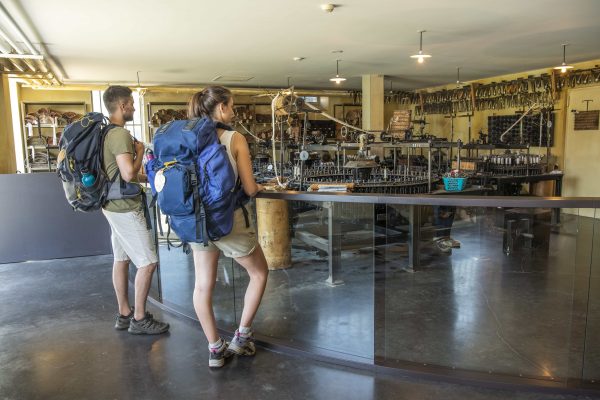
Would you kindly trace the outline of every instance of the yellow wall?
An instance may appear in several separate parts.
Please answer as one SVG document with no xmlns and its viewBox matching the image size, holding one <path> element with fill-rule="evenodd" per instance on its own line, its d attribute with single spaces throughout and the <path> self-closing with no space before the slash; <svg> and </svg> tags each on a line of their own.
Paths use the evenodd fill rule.
<svg viewBox="0 0 600 400">
<path fill-rule="evenodd" d="M 557 157 L 557 162 L 560 168 L 564 168 L 565 158 L 565 132 L 566 116 L 569 111 L 566 104 L 569 93 L 572 89 L 565 87 L 560 91 L 560 97 L 555 106 L 554 145 L 551 149 L 552 155 Z M 508 108 L 501 110 L 493 110 L 475 111 L 471 121 L 471 139 L 478 139 L 478 131 L 483 130 L 486 134 L 488 130 L 487 122 L 488 116 L 499 115 L 513 115 L 519 108 Z M 433 114 L 425 116 L 428 123 L 425 129 L 425 133 L 435 135 L 439 137 L 450 138 L 451 126 L 451 120 L 440 114 Z M 533 75 L 537 76 L 543 73 L 551 73 L 552 69 L 548 68 L 487 78 L 478 81 L 466 82 L 471 83 L 488 84 L 492 82 L 508 81 Z M 456 118 L 454 122 L 454 140 L 461 139 L 465 144 L 468 139 L 468 118 Z M 414 117 L 414 105 L 410 106 L 393 104 L 385 104 L 385 115 L 386 127 L 394 110 L 411 109 Z M 591 68 L 600 63 L 600 59 L 572 65 L 579 69 Z M 425 93 L 443 89 L 453 89 L 455 84 L 425 89 Z M 595 93 L 600 93 L 600 85 L 591 85 L 587 87 Z M 545 148 L 532 147 L 532 152 L 545 154 Z"/>
<path fill-rule="evenodd" d="M 22 87 L 20 102 L 84 102 L 88 106 L 87 111 L 91 111 L 92 107 L 91 90 L 86 90 L 77 91 L 71 90 L 64 90 L 58 89 L 54 90 L 50 89 L 39 90 L 26 87 Z"/>
<path fill-rule="evenodd" d="M 11 108 L 9 92 L 9 85 L 7 76 L 3 74 L 4 75 L 0 75 L 0 173 L 5 174 L 14 173 L 16 169 L 15 147 L 13 134 Z"/>
<path fill-rule="evenodd" d="M 575 113 L 568 112 L 566 118 L 565 165 L 564 189 L 562 195 L 576 197 L 600 197 L 600 184 L 598 180 L 598 173 L 600 169 L 600 130 L 574 130 Z M 596 86 L 592 88 L 580 88 L 571 90 L 568 99 L 568 110 L 586 111 L 586 106 L 583 100 L 594 100 L 589 106 L 589 110 L 600 110 L 600 87 Z M 595 210 L 588 209 L 579 211 L 580 215 L 593 216 Z"/>
</svg>

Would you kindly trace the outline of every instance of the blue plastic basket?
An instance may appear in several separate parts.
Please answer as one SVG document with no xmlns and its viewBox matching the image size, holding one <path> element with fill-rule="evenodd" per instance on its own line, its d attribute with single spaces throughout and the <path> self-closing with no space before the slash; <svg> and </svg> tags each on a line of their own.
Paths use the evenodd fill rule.
<svg viewBox="0 0 600 400">
<path fill-rule="evenodd" d="M 444 187 L 446 191 L 461 191 L 466 187 L 467 179 L 469 178 L 443 177 Z"/>
</svg>

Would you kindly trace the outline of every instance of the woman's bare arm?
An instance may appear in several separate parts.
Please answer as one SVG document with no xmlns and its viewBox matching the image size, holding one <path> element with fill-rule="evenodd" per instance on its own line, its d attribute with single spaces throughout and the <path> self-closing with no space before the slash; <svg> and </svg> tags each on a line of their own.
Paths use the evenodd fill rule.
<svg viewBox="0 0 600 400">
<path fill-rule="evenodd" d="M 252 197 L 265 188 L 261 185 L 256 183 L 253 175 L 251 158 L 248 144 L 244 136 L 237 132 L 233 135 L 232 142 L 232 152 L 237 164 L 238 175 L 241 181 L 244 192 L 249 196 Z"/>
</svg>

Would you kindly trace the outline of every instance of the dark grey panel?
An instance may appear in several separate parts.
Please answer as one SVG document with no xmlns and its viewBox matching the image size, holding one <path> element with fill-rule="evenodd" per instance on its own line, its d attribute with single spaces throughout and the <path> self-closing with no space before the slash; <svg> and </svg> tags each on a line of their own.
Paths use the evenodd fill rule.
<svg viewBox="0 0 600 400">
<path fill-rule="evenodd" d="M 66 201 L 60 180 L 55 173 L 39 173 L 35 174 L 20 174 L 0 175 L 0 263 L 107 254 L 111 254 L 110 235 L 110 227 L 100 211 L 85 213 L 73 211 Z"/>
</svg>

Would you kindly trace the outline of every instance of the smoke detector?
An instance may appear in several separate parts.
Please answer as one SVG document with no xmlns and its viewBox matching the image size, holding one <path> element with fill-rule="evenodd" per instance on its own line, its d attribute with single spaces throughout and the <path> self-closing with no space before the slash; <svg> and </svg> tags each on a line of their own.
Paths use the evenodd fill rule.
<svg viewBox="0 0 600 400">
<path fill-rule="evenodd" d="M 337 5 L 329 3 L 327 4 L 323 4 L 322 3 L 321 8 L 324 12 L 331 13 L 332 13 L 336 6 Z"/>
</svg>

